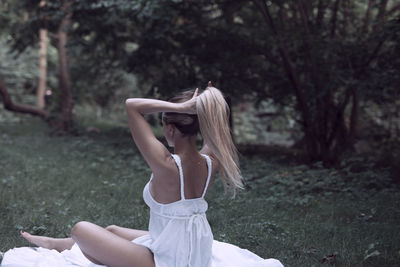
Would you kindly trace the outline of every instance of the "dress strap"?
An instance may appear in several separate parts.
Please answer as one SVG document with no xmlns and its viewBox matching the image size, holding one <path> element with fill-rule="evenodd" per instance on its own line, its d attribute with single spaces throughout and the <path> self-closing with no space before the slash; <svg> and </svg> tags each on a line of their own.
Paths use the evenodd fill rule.
<svg viewBox="0 0 400 267">
<path fill-rule="evenodd" d="M 185 199 L 184 194 L 184 180 L 182 167 L 181 160 L 179 156 L 175 154 L 171 154 L 174 159 L 179 171 L 180 181 L 180 185 L 181 199 L 183 200 Z"/>
<path fill-rule="evenodd" d="M 209 156 L 205 154 L 200 154 L 205 158 L 206 158 L 207 165 L 208 169 L 208 174 L 204 190 L 201 197 L 204 198 L 207 191 L 208 186 L 210 181 L 212 170 L 212 162 Z"/>
</svg>

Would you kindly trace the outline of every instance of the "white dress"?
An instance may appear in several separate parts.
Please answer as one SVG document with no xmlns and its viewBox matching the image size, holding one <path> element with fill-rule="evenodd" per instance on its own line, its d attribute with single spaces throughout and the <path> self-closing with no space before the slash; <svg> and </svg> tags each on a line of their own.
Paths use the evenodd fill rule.
<svg viewBox="0 0 400 267">
<path fill-rule="evenodd" d="M 207 160 L 208 174 L 206 184 L 201 197 L 193 199 L 184 199 L 184 180 L 180 156 L 172 154 L 179 170 L 181 194 L 181 199 L 175 202 L 167 204 L 158 203 L 151 195 L 149 187 L 152 177 L 143 190 L 144 200 L 150 209 L 149 235 L 141 236 L 131 242 L 148 247 L 154 253 L 155 267 L 244 267 L 283 267 L 280 261 L 275 259 L 264 259 L 249 251 L 230 244 L 213 240 L 212 232 L 205 213 L 208 205 L 204 198 L 210 179 L 212 167 L 210 157 L 203 155 Z M 76 243 L 71 250 L 66 250 L 60 253 L 54 250 L 39 248 L 34 249 L 26 247 L 12 249 L 6 252 L 0 267 L 48 267 L 53 266 L 68 267 L 72 266 L 91 267 L 98 267 L 102 266 L 91 263 L 82 253 Z"/>
<path fill-rule="evenodd" d="M 206 155 L 202 156 L 206 158 L 208 170 L 208 174 L 205 187 L 200 198 L 190 199 L 186 199 L 184 195 L 184 179 L 180 156 L 172 154 L 173 157 L 178 167 L 180 179 L 180 185 L 181 199 L 172 203 L 166 204 L 158 203 L 152 196 L 150 190 L 150 185 L 153 175 L 151 176 L 150 180 L 146 185 L 143 191 L 143 197 L 145 202 L 150 208 L 149 235 L 143 236 L 133 240 L 134 243 L 148 247 L 153 253 L 156 267 L 163 267 L 196 266 L 207 267 L 211 265 L 211 258 L 213 238 L 212 232 L 206 217 L 208 205 L 204 198 L 208 186 L 210 181 L 212 168 L 210 158 Z"/>
</svg>

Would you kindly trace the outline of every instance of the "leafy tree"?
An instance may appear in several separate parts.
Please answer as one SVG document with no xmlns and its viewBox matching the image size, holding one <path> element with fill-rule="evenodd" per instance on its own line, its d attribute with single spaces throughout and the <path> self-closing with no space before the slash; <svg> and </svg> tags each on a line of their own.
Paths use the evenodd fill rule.
<svg viewBox="0 0 400 267">
<path fill-rule="evenodd" d="M 383 68 L 374 68 L 380 57 L 391 53 L 393 46 L 390 42 L 398 32 L 399 28 L 391 26 L 396 23 L 395 19 L 389 20 L 391 11 L 387 11 L 389 1 L 385 0 L 380 1 L 376 6 L 372 6 L 371 0 L 366 8 L 366 16 L 361 11 L 364 6 L 359 2 L 355 2 L 335 0 L 328 3 L 324 1 L 315 2 L 307 1 L 288 1 L 287 5 L 293 12 L 286 10 L 285 6 L 280 1 L 274 5 L 270 2 L 270 6 L 265 1 L 257 0 L 253 3 L 258 7 L 275 38 L 284 69 L 296 97 L 298 109 L 301 113 L 301 122 L 304 130 L 306 147 L 309 154 L 316 159 L 322 159 L 326 162 L 337 160 L 340 153 L 353 143 L 358 134 L 358 125 L 360 97 L 367 95 L 368 89 L 365 85 L 365 81 L 372 85 L 374 91 L 378 86 L 375 80 L 370 79 L 371 73 L 391 70 Z M 281 36 L 282 28 L 278 28 L 276 21 L 286 22 L 285 17 L 294 19 L 293 26 L 298 32 L 298 39 L 293 42 L 297 47 L 294 51 L 284 42 L 288 40 Z M 294 61 L 297 56 L 293 55 L 293 51 L 302 58 L 301 67 L 303 72 L 294 66 Z M 350 124 L 346 127 L 346 108 L 351 100 Z M 392 78 L 386 86 L 390 91 L 395 83 Z M 372 18 L 371 13 L 373 9 L 377 9 L 376 16 Z M 272 16 L 273 8 L 278 16 L 275 20 Z M 393 6 L 391 10 L 397 10 L 400 6 Z M 285 27 L 290 26 L 285 22 Z"/>
<path fill-rule="evenodd" d="M 398 12 L 400 6 L 393 1 L 350 1 L 346 0 L 318 1 L 288 0 L 284 1 L 226 1 L 153 1 L 152 11 L 137 20 L 142 26 L 137 50 L 130 57 L 132 70 L 140 73 L 143 80 L 149 83 L 152 91 L 165 94 L 188 85 L 198 85 L 199 81 L 213 80 L 220 87 L 236 98 L 261 100 L 272 97 L 277 104 L 294 105 L 299 115 L 298 121 L 301 125 L 304 133 L 304 144 L 311 160 L 322 160 L 326 163 L 336 162 L 341 154 L 353 145 L 357 138 L 360 107 L 360 101 L 367 99 L 378 101 L 377 95 L 388 102 L 395 92 L 399 76 L 395 71 L 398 64 L 398 45 L 399 21 Z M 377 77 L 383 73 L 388 73 L 384 83 Z"/>
<path fill-rule="evenodd" d="M 123 57 L 125 42 L 135 36 L 129 33 L 130 24 L 127 18 L 141 9 L 140 0 L 133 4 L 128 1 L 90 1 L 80 2 L 72 0 L 68 1 L 49 1 L 45 4 L 39 4 L 43 1 L 9 1 L 3 2 L 3 7 L 7 6 L 8 12 L 17 15 L 22 13 L 27 15 L 27 21 L 13 21 L 9 27 L 13 37 L 11 41 L 14 50 L 21 52 L 36 44 L 38 38 L 37 33 L 41 29 L 48 29 L 52 45 L 58 49 L 58 77 L 60 93 L 56 93 L 59 105 L 54 106 L 58 109 L 52 112 L 52 116 L 59 130 L 67 132 L 73 128 L 73 118 L 72 113 L 75 100 L 87 95 L 82 89 L 74 87 L 83 85 L 86 90 L 90 81 L 95 101 L 104 107 L 113 91 L 109 89 L 117 84 L 121 74 L 114 69 L 120 68 Z M 106 80 L 103 87 L 92 81 L 100 80 L 99 75 Z M 72 71 L 72 80 L 79 80 L 71 86 L 71 69 Z M 68 63 L 71 59 L 75 67 L 70 67 Z M 40 114 L 33 111 L 34 116 Z"/>
<path fill-rule="evenodd" d="M 120 0 L 66 1 L 48 1 L 47 5 L 39 7 L 39 1 L 9 1 L 2 1 L 12 6 L 15 14 L 28 13 L 28 21 L 11 23 L 12 43 L 15 50 L 22 51 L 36 42 L 38 29 L 45 27 L 53 34 L 52 45 L 58 48 L 59 56 L 60 108 L 62 129 L 67 130 L 72 123 L 72 102 L 90 98 L 104 107 L 121 79 L 121 70 L 131 71 L 139 75 L 143 90 L 154 96 L 166 96 L 189 86 L 203 87 L 209 79 L 238 101 L 249 100 L 259 102 L 272 98 L 276 104 L 294 106 L 298 115 L 297 120 L 304 132 L 304 145 L 311 160 L 322 160 L 327 163 L 336 162 L 344 151 L 352 147 L 359 135 L 359 120 L 362 102 L 371 101 L 379 104 L 393 102 L 398 93 L 397 85 L 399 81 L 399 4 L 390 0 L 369 1 L 329 0 L 283 0 L 279 1 L 249 0 L 222 0 L 204 1 L 163 0 L 134 1 Z M 67 57 L 72 66 L 64 64 Z M 69 85 L 69 75 L 74 83 Z M 65 42 L 67 32 L 69 41 Z"/>
<path fill-rule="evenodd" d="M 34 82 L 31 80 L 36 80 L 38 77 L 35 71 L 36 67 L 36 54 L 33 49 L 26 49 L 23 53 L 19 54 L 14 51 L 10 51 L 8 44 L 12 37 L 5 30 L 16 21 L 22 19 L 22 16 L 19 17 L 11 8 L 8 2 L 4 3 L 0 3 L 0 26 L 3 30 L 0 34 L 0 95 L 3 100 L 4 107 L 9 110 L 17 112 L 33 114 L 44 118 L 48 118 L 48 112 L 36 107 L 31 99 L 24 98 L 30 104 L 16 104 L 13 100 L 7 89 L 8 86 L 15 88 L 13 93 L 21 98 L 21 95 L 26 95 L 25 92 L 35 92 L 36 87 Z"/>
</svg>

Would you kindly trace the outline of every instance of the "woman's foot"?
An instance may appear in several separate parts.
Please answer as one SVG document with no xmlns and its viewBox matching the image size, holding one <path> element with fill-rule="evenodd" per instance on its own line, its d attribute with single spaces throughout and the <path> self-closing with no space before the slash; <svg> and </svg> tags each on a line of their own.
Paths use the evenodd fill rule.
<svg viewBox="0 0 400 267">
<path fill-rule="evenodd" d="M 54 238 L 43 236 L 32 235 L 26 232 L 22 231 L 21 232 L 21 236 L 27 240 L 29 242 L 43 248 L 50 249 L 54 249 L 60 252 L 66 249 L 71 249 L 74 243 L 74 241 L 70 238 Z"/>
<path fill-rule="evenodd" d="M 27 232 L 21 231 L 21 236 L 23 237 L 29 242 L 38 246 L 39 247 L 41 247 L 49 249 L 53 249 L 53 246 L 51 240 L 53 238 L 51 238 L 44 236 L 31 235 L 31 234 Z"/>
</svg>

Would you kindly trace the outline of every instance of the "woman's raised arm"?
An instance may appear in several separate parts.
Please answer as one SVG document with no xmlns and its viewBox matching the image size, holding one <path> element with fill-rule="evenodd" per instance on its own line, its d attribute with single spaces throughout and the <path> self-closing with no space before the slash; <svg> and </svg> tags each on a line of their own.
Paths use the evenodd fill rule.
<svg viewBox="0 0 400 267">
<path fill-rule="evenodd" d="M 182 103 L 173 103 L 165 101 L 153 99 L 135 98 L 130 98 L 126 100 L 126 108 L 130 130 L 135 143 L 141 153 L 153 172 L 161 171 L 165 165 L 167 161 L 166 159 L 170 157 L 170 154 L 166 147 L 156 138 L 150 126 L 144 118 L 144 115 L 154 113 L 161 112 L 196 113 L 196 106 L 197 90 L 192 99 Z"/>
</svg>

